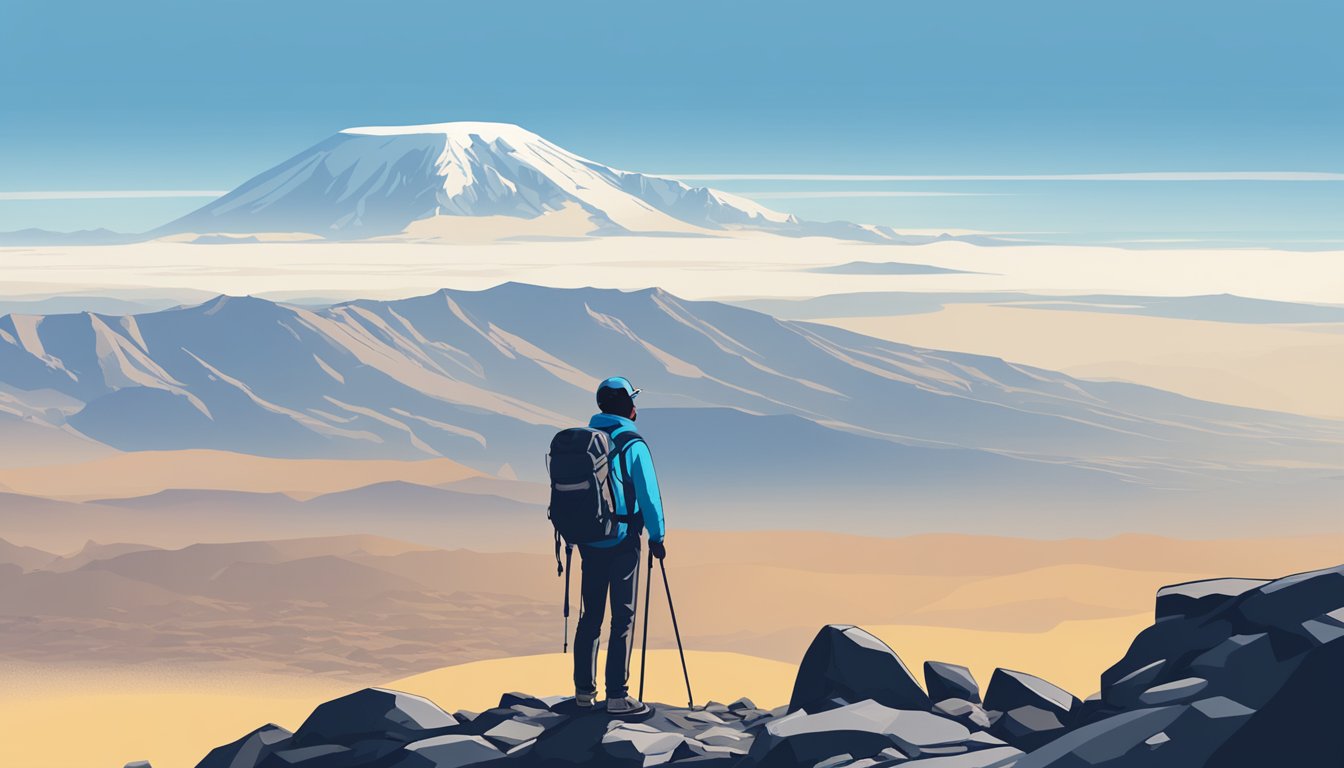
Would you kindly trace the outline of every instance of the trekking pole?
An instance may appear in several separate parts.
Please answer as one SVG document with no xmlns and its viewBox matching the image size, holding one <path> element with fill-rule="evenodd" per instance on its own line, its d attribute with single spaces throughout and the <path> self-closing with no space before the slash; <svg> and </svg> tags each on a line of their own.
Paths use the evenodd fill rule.
<svg viewBox="0 0 1344 768">
<path fill-rule="evenodd" d="M 648 556 L 648 568 L 642 637 L 639 698 L 642 703 L 644 696 L 644 683 L 647 653 L 648 635 L 649 605 L 651 601 L 651 585 L 653 574 L 653 555 L 651 551 Z"/>
<path fill-rule="evenodd" d="M 665 563 L 660 559 L 659 563 L 666 592 L 675 635 L 681 662 L 688 695 L 688 708 L 694 709 L 693 698 L 682 642 L 680 636 L 674 607 L 666 573 Z"/>
</svg>

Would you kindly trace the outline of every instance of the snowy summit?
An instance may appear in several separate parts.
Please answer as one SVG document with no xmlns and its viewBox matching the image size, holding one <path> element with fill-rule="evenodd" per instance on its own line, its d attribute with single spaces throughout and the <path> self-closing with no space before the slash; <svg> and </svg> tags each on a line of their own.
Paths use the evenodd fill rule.
<svg viewBox="0 0 1344 768">
<path fill-rule="evenodd" d="M 452 222 L 444 217 L 494 217 L 567 223 L 575 234 L 683 233 L 688 234 L 751 229 L 803 235 L 807 226 L 790 215 L 773 211 L 746 199 L 704 187 L 694 187 L 675 180 L 615 169 L 576 155 L 515 124 L 483 122 L 454 122 L 411 126 L 377 126 L 346 129 L 253 178 L 221 198 L 161 229 L 160 233 L 184 232 L 217 233 L 302 232 L 347 239 L 428 230 L 429 222 Z M 540 230 L 518 225 L 518 233 Z"/>
</svg>

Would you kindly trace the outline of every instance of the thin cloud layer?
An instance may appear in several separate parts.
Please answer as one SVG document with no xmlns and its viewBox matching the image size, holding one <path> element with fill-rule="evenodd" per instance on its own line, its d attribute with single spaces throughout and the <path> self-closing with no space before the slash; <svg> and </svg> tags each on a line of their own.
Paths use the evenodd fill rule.
<svg viewBox="0 0 1344 768">
<path fill-rule="evenodd" d="M 31 201 L 54 200 L 115 199 L 197 198 L 213 198 L 226 194 L 226 191 L 206 190 L 77 190 L 73 191 L 18 191 L 0 192 L 0 200 L 14 201 L 19 200 Z"/>
<path fill-rule="evenodd" d="M 1045 174 L 995 175 L 916 175 L 880 174 L 662 174 L 676 178 L 713 181 L 743 180 L 776 181 L 846 181 L 869 182 L 904 181 L 912 182 L 931 181 L 1131 181 L 1158 182 L 1223 181 L 1312 181 L 1344 181 L 1344 173 L 1284 171 L 1219 171 L 1215 172 L 1145 172 L 1123 173 Z"/>
</svg>

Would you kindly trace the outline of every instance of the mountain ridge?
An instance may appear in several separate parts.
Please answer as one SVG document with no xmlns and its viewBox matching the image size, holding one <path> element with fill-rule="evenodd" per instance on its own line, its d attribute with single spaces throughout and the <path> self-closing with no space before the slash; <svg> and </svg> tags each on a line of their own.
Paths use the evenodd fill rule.
<svg viewBox="0 0 1344 768">
<path fill-rule="evenodd" d="M 218 296 L 200 304 L 131 315 L 0 316 L 0 385 L 8 387 L 10 408 L 124 450 L 207 448 L 292 458 L 449 458 L 490 475 L 510 465 L 524 481 L 540 479 L 542 464 L 532 459 L 557 428 L 587 420 L 593 383 L 618 368 L 650 393 L 641 426 L 659 437 L 660 466 L 696 499 L 752 489 L 769 496 L 809 475 L 806 456 L 784 448 L 826 444 L 834 483 L 873 494 L 899 486 L 906 499 L 918 491 L 964 494 L 973 489 L 1031 496 L 1030 487 L 1099 491 L 1116 500 L 1136 489 L 1183 489 L 1324 481 L 1344 428 L 1336 422 L 1215 405 L 1133 385 L 1090 382 L 993 358 L 916 348 L 714 302 L 687 301 L 663 290 L 556 289 L 511 282 L 483 291 L 451 290 L 394 301 L 359 300 L 309 309 L 250 297 Z M 723 464 L 701 459 L 736 444 L 762 453 L 725 461 L 743 473 L 732 483 Z M 46 405 L 54 391 L 64 399 L 59 409 Z M 721 440 L 705 447 L 704 433 Z"/>
</svg>

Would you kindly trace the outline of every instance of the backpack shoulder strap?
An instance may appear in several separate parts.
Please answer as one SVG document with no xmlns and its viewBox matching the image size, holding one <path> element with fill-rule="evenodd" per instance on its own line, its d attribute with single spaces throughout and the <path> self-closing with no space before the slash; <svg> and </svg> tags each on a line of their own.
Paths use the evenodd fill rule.
<svg viewBox="0 0 1344 768">
<path fill-rule="evenodd" d="M 643 526 L 642 514 L 637 511 L 636 488 L 634 479 L 631 472 L 628 460 L 628 448 L 638 442 L 644 442 L 643 437 L 633 430 L 627 430 L 615 436 L 612 449 L 616 454 L 621 467 L 623 491 L 625 503 L 626 515 L 617 517 L 625 521 L 629 521 L 634 528 L 633 533 L 637 535 L 642 532 Z"/>
</svg>

